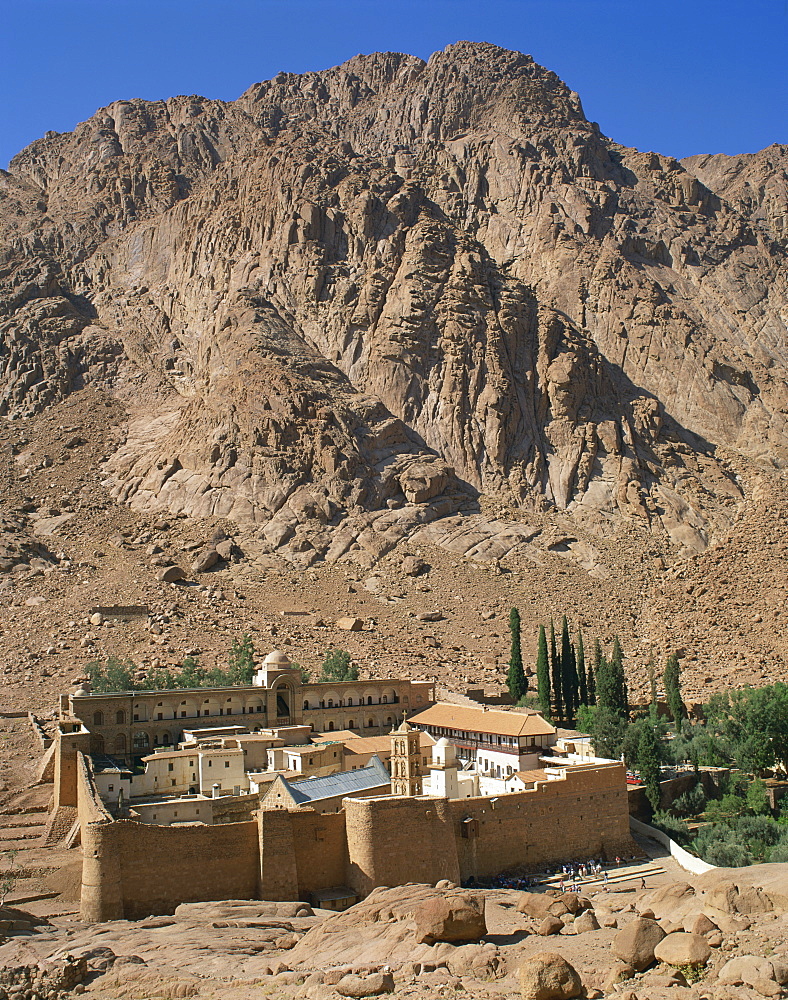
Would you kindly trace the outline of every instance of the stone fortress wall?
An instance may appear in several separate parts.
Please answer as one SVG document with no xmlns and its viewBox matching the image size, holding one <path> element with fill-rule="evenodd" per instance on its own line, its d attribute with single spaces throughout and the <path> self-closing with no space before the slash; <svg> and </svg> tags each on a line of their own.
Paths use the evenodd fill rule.
<svg viewBox="0 0 788 1000">
<path fill-rule="evenodd" d="M 256 819 L 210 826 L 160 827 L 128 820 L 112 820 L 100 802 L 85 755 L 78 749 L 75 769 L 83 852 L 82 919 L 94 921 L 171 913 L 180 902 L 223 899 L 308 900 L 313 892 L 345 885 L 362 897 L 377 885 L 483 878 L 517 866 L 538 866 L 572 857 L 632 854 L 624 766 L 618 763 L 567 768 L 566 778 L 539 783 L 534 789 L 500 796 L 457 800 L 395 796 L 344 800 L 343 811 L 321 815 L 310 809 L 260 810 Z"/>
</svg>

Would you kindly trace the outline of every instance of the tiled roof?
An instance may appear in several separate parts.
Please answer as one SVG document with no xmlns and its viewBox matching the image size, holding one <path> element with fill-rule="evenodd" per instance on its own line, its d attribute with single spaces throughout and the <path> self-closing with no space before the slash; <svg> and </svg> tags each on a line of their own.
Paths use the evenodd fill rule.
<svg viewBox="0 0 788 1000">
<path fill-rule="evenodd" d="M 381 736 L 359 738 L 345 742 L 345 750 L 347 754 L 361 754 L 382 752 L 389 752 L 391 748 L 391 737 L 389 734 Z M 422 731 L 419 738 L 421 750 L 431 750 L 436 741 L 430 734 Z"/>
<path fill-rule="evenodd" d="M 438 703 L 415 715 L 409 720 L 413 725 L 437 727 L 460 731 L 510 736 L 554 735 L 556 729 L 537 713 L 526 713 L 493 710 L 443 703 Z"/>
<path fill-rule="evenodd" d="M 516 771 L 516 776 L 520 778 L 524 783 L 548 780 L 546 772 L 542 769 L 536 769 L 532 770 Z"/>
<path fill-rule="evenodd" d="M 314 802 L 339 796 L 352 796 L 361 792 L 389 785 L 391 779 L 386 767 L 378 756 L 373 756 L 367 766 L 353 771 L 339 772 L 328 776 L 316 777 L 292 782 L 284 781 L 295 802 L 299 804 Z"/>
</svg>

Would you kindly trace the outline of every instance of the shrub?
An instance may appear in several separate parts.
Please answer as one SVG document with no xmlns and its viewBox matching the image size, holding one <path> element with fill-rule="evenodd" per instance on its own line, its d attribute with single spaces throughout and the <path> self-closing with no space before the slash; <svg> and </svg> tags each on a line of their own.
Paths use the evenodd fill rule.
<svg viewBox="0 0 788 1000">
<path fill-rule="evenodd" d="M 690 843 L 691 839 L 691 833 L 686 823 L 667 812 L 656 811 L 652 819 L 652 825 L 666 834 L 677 843 L 681 845 L 686 845 Z"/>
<path fill-rule="evenodd" d="M 702 813 L 706 807 L 707 799 L 702 786 L 699 781 L 693 788 L 689 789 L 676 798 L 669 808 L 674 815 L 682 817 L 696 816 Z"/>
</svg>

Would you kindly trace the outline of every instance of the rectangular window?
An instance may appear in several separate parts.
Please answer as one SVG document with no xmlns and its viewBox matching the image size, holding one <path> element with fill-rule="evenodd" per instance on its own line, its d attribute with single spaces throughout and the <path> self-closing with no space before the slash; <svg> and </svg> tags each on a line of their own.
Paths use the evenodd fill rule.
<svg viewBox="0 0 788 1000">
<path fill-rule="evenodd" d="M 188 715 L 187 714 L 185 710 L 182 710 L 181 713 L 181 717 L 184 718 Z"/>
<path fill-rule="evenodd" d="M 174 764 L 171 762 L 169 762 L 168 765 L 168 771 L 171 772 L 174 770 Z"/>
<path fill-rule="evenodd" d="M 224 762 L 226 763 L 224 764 L 225 768 L 229 768 L 230 766 L 230 762 L 229 760 Z"/>
<path fill-rule="evenodd" d="M 163 721 L 163 714 L 164 713 L 161 712 L 157 713 L 157 719 L 161 721 L 162 719 Z"/>
<path fill-rule="evenodd" d="M 171 784 L 172 786 L 176 786 L 176 779 L 171 779 Z"/>
</svg>

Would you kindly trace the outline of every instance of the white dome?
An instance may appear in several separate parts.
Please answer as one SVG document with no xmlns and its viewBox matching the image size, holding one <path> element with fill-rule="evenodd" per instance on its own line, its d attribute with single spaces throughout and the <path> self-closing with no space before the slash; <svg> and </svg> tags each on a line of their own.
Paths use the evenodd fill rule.
<svg viewBox="0 0 788 1000">
<path fill-rule="evenodd" d="M 291 662 L 285 653 L 279 650 L 273 650 L 264 658 L 264 664 L 270 666 L 290 666 Z"/>
</svg>

